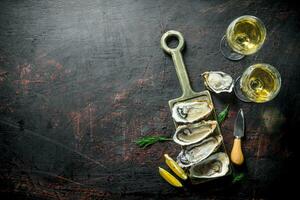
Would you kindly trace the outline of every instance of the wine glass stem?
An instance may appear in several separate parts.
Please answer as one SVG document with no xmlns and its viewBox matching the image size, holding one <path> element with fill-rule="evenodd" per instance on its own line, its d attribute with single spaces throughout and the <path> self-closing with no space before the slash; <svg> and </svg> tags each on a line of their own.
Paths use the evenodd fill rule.
<svg viewBox="0 0 300 200">
<path fill-rule="evenodd" d="M 220 50 L 224 57 L 225 57 L 230 60 L 235 61 L 241 60 L 245 56 L 234 51 L 232 49 L 229 45 L 226 38 L 226 35 L 224 35 L 221 40 L 220 43 Z"/>
</svg>

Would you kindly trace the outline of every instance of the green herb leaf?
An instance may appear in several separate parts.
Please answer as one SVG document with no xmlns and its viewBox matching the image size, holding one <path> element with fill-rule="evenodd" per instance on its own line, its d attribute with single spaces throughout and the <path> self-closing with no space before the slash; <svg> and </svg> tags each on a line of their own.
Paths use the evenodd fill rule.
<svg viewBox="0 0 300 200">
<path fill-rule="evenodd" d="M 217 118 L 219 118 L 217 120 L 220 125 L 224 120 L 225 120 L 228 115 L 229 111 L 229 105 L 227 105 L 225 109 L 221 112 L 219 113 Z"/>
<path fill-rule="evenodd" d="M 160 142 L 171 141 L 172 139 L 172 138 L 164 136 L 144 136 L 146 137 L 142 137 L 136 140 L 135 143 L 141 148 L 145 148 L 152 145 L 153 144 L 158 143 L 156 142 Z"/>
<path fill-rule="evenodd" d="M 235 174 L 234 172 L 233 177 L 232 184 L 233 182 L 233 184 L 243 180 L 245 178 L 245 174 L 243 173 Z"/>
</svg>

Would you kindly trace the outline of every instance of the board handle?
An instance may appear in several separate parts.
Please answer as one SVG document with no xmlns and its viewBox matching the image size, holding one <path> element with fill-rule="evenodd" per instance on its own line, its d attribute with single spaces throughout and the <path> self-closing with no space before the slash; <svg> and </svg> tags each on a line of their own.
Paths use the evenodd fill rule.
<svg viewBox="0 0 300 200">
<path fill-rule="evenodd" d="M 176 71 L 182 90 L 183 94 L 182 97 L 187 97 L 192 95 L 195 93 L 192 89 L 190 85 L 189 79 L 184 62 L 182 56 L 181 51 L 183 50 L 184 46 L 184 39 L 181 33 L 177 31 L 173 30 L 170 30 L 163 34 L 161 38 L 161 47 L 164 51 L 172 56 L 172 59 L 174 63 Z M 174 37 L 178 39 L 178 46 L 174 48 L 170 48 L 167 44 L 168 39 L 172 38 L 170 37 Z"/>
</svg>

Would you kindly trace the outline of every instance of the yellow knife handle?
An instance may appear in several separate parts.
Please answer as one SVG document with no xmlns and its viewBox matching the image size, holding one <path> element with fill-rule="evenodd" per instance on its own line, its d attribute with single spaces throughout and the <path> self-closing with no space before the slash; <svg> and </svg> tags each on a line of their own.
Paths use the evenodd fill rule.
<svg viewBox="0 0 300 200">
<path fill-rule="evenodd" d="M 244 162 L 244 158 L 241 147 L 241 139 L 239 138 L 235 138 L 234 141 L 233 147 L 231 153 L 231 160 L 234 164 L 239 165 L 240 165 Z"/>
</svg>

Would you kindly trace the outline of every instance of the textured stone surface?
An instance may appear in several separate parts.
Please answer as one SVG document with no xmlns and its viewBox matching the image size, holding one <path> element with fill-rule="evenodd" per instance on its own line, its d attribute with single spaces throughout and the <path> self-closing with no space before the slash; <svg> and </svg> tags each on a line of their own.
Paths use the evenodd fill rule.
<svg viewBox="0 0 300 200">
<path fill-rule="evenodd" d="M 94 0 L 14 1 L 2 0 L 0 4 L 0 171 L 0 189 L 2 196 L 9 195 L 15 199 L 142 199 L 236 199 L 269 198 L 292 194 L 290 180 L 295 179 L 299 170 L 295 164 L 299 133 L 294 130 L 299 122 L 300 95 L 299 90 L 300 58 L 299 17 L 297 6 L 281 1 L 254 1 L 224 0 L 210 1 L 191 0 L 185 1 L 114 0 L 98 1 Z M 246 119 L 246 137 L 242 144 L 246 160 L 245 166 L 238 170 L 247 174 L 244 182 L 236 184 L 229 182 L 213 182 L 180 190 L 172 188 L 159 177 L 157 167 L 164 166 L 163 154 L 168 153 L 174 157 L 180 151 L 174 143 L 161 143 L 144 150 L 138 148 L 133 141 L 144 135 L 173 135 L 174 128 L 167 101 L 179 97 L 181 93 L 172 60 L 160 48 L 159 42 L 162 34 L 169 29 L 177 30 L 183 33 L 186 43 L 186 48 L 183 54 L 192 86 L 197 92 L 205 89 L 199 74 L 209 70 L 220 70 L 230 74 L 236 79 L 251 63 L 265 62 L 276 66 L 282 76 L 282 88 L 277 98 L 266 104 L 248 104 L 240 102 L 232 95 L 212 95 L 218 112 L 230 103 L 229 118 L 221 125 L 225 144 L 230 151 L 233 140 L 232 136 L 234 119 L 239 108 L 243 108 Z M 232 62 L 224 58 L 219 51 L 219 42 L 226 28 L 233 19 L 246 13 L 260 17 L 267 27 L 267 39 L 262 49 L 257 53 L 238 62 Z"/>
</svg>

